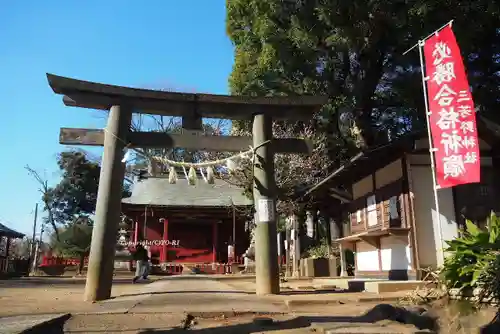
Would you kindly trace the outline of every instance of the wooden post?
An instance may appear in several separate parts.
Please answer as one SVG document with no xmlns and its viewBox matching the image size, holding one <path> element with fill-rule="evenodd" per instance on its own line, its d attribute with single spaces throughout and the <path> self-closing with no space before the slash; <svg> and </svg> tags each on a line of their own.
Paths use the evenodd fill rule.
<svg viewBox="0 0 500 334">
<path fill-rule="evenodd" d="M 135 221 L 134 230 L 134 243 L 136 244 L 138 242 L 139 232 L 139 222 L 137 221 Z"/>
<path fill-rule="evenodd" d="M 132 114 L 132 110 L 124 106 L 111 106 L 104 143 L 104 152 L 102 162 L 94 225 L 88 267 L 87 277 L 85 289 L 85 301 L 95 301 L 109 299 L 111 294 L 117 231 L 120 220 L 121 204 L 125 166 L 122 162 L 126 140 L 129 131 Z"/>
<path fill-rule="evenodd" d="M 295 216 L 294 214 L 292 223 L 293 223 L 294 236 L 293 241 L 294 246 L 293 261 L 293 276 L 296 277 L 300 277 L 300 262 L 301 254 L 300 233 L 300 225 L 299 218 L 296 214 Z"/>
<path fill-rule="evenodd" d="M 342 277 L 346 277 L 348 276 L 347 269 L 347 265 L 345 256 L 345 252 L 344 247 L 342 243 L 339 243 L 340 260 L 341 264 L 341 272 L 340 276 Z"/>
<path fill-rule="evenodd" d="M 164 223 L 163 230 L 163 238 L 164 242 L 162 251 L 163 255 L 162 257 L 163 261 L 164 262 L 168 262 L 168 247 L 167 243 L 169 239 L 168 234 L 168 228 L 169 223 L 168 219 L 164 218 L 163 219 L 163 225 Z"/>
<path fill-rule="evenodd" d="M 212 225 L 212 247 L 213 257 L 212 262 L 215 263 L 217 262 L 218 242 L 218 224 L 215 220 Z"/>
<path fill-rule="evenodd" d="M 274 157 L 272 145 L 263 145 L 257 149 L 255 153 L 253 191 L 254 202 L 256 209 L 255 245 L 256 285 L 256 295 L 279 294 L 279 277 L 277 251 L 276 237 L 277 233 L 275 203 Z M 261 114 L 256 114 L 253 120 L 253 146 L 256 147 L 269 140 L 272 140 L 272 120 L 269 115 Z"/>
<path fill-rule="evenodd" d="M 291 257 L 290 250 L 291 241 L 290 234 L 290 227 L 288 223 L 287 222 L 286 233 L 286 239 L 285 243 L 286 247 L 285 249 L 286 259 L 286 264 L 285 262 L 286 268 L 286 272 L 285 277 L 289 277 L 290 275 L 290 261 Z"/>
</svg>

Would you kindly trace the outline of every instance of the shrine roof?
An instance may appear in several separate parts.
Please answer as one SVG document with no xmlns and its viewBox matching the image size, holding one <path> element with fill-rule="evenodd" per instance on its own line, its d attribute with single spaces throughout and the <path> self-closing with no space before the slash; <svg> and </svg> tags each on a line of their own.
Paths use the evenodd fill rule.
<svg viewBox="0 0 500 334">
<path fill-rule="evenodd" d="M 417 148 L 417 141 L 423 139 L 427 140 L 427 130 L 423 129 L 417 131 L 411 132 L 396 139 L 386 144 L 373 147 L 359 153 L 350 160 L 317 184 L 308 189 L 303 196 L 308 195 L 324 187 L 331 188 L 342 186 L 349 186 L 360 180 L 408 153 L 425 152 L 428 154 L 428 149 L 424 150 Z M 500 147 L 500 125 L 484 116 L 478 115 L 476 120 L 479 137 L 492 147 Z"/>
<path fill-rule="evenodd" d="M 216 178 L 214 184 L 208 184 L 202 179 L 198 179 L 195 185 L 190 185 L 186 179 L 178 179 L 175 184 L 170 184 L 167 177 L 149 177 L 135 183 L 132 188 L 132 195 L 122 200 L 122 204 L 135 205 L 162 206 L 177 207 L 215 207 L 250 206 L 254 202 L 243 194 L 243 190 L 224 181 Z"/>
<path fill-rule="evenodd" d="M 1 223 L 0 224 L 0 236 L 6 236 L 12 238 L 23 238 L 25 235 L 12 229 Z"/>
<path fill-rule="evenodd" d="M 157 90 L 144 89 L 104 84 L 47 74 L 48 82 L 54 93 L 64 95 L 63 100 L 64 104 L 68 106 L 106 110 L 115 105 L 128 104 L 140 112 L 170 116 L 183 116 L 190 115 L 194 112 L 204 118 L 223 118 L 236 120 L 249 119 L 257 112 L 263 112 L 270 115 L 275 119 L 310 119 L 329 99 L 325 96 L 284 96 L 268 97 L 234 96 L 208 94 L 172 92 Z"/>
</svg>

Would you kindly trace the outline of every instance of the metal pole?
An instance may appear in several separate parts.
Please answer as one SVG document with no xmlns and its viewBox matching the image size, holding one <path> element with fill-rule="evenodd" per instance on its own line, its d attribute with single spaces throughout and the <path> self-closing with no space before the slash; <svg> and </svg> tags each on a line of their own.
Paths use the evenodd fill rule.
<svg viewBox="0 0 500 334">
<path fill-rule="evenodd" d="M 255 243 L 256 287 L 256 295 L 279 294 L 279 278 L 276 237 L 277 233 L 275 203 L 274 154 L 272 145 L 263 145 L 255 150 L 253 172 L 254 176 L 253 185 L 253 195 L 256 212 Z M 270 116 L 262 114 L 256 114 L 253 120 L 253 146 L 257 147 L 268 140 L 272 140 L 272 120 Z"/>
<path fill-rule="evenodd" d="M 425 64 L 424 65 L 423 49 L 425 42 L 421 39 L 418 44 L 420 62 L 421 68 L 422 84 L 424 96 L 424 100 L 426 116 L 428 138 L 429 140 L 429 148 L 431 164 L 431 168 L 433 187 L 435 206 L 438 221 L 438 235 L 440 247 L 438 251 L 441 260 L 441 264 L 444 264 L 443 240 L 442 233 L 442 229 L 440 209 L 439 205 L 438 188 L 436 179 L 434 150 L 432 137 L 430 125 L 430 116 L 432 112 L 429 109 L 426 81 Z"/>
<path fill-rule="evenodd" d="M 446 27 L 447 26 L 452 24 L 453 22 L 453 20 L 451 20 L 445 24 L 427 36 L 421 40 L 416 44 L 415 44 L 407 50 L 402 54 L 403 56 L 405 55 L 416 47 L 419 46 L 420 42 L 424 41 L 428 39 L 434 35 L 435 33 L 440 31 Z"/>
<path fill-rule="evenodd" d="M 110 298 L 112 285 L 117 231 L 120 220 L 121 210 L 121 200 L 125 165 L 122 161 L 132 115 L 132 110 L 124 106 L 111 106 L 104 141 L 104 152 L 102 162 L 98 192 L 94 225 L 89 259 L 85 292 L 85 301 L 96 301 Z"/>
</svg>

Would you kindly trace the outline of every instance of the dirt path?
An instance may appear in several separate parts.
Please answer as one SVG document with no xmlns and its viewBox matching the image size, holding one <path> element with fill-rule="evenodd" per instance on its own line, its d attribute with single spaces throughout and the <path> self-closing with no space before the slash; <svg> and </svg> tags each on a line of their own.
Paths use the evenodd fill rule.
<svg viewBox="0 0 500 334">
<path fill-rule="evenodd" d="M 85 278 L 56 278 L 44 277 L 42 278 L 29 278 L 6 280 L 0 280 L 0 316 L 69 312 L 90 312 L 94 309 L 94 305 L 83 301 L 85 282 Z M 113 280 L 112 295 L 113 297 L 136 293 L 144 284 L 132 284 L 130 278 L 118 278 Z"/>
</svg>

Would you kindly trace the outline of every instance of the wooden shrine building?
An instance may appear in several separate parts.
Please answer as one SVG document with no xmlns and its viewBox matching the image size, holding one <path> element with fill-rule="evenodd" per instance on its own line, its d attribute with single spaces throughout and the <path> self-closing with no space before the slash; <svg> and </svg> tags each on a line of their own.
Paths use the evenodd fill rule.
<svg viewBox="0 0 500 334">
<path fill-rule="evenodd" d="M 388 144 L 373 148 L 359 154 L 324 180 L 312 188 L 309 192 L 323 192 L 327 189 L 343 188 L 350 192 L 352 198 L 342 197 L 342 204 L 337 200 L 332 200 L 332 206 L 341 207 L 349 216 L 343 225 L 342 236 L 335 241 L 344 249 L 351 249 L 355 255 L 355 276 L 366 278 L 381 278 L 399 280 L 421 278 L 422 269 L 438 267 L 442 265 L 442 252 L 446 245 L 445 241 L 455 239 L 467 218 L 479 224 L 484 223 L 491 211 L 498 212 L 500 208 L 497 198 L 500 193 L 500 160 L 500 126 L 478 115 L 477 123 L 481 156 L 481 182 L 437 190 L 440 208 L 439 217 L 436 211 L 433 191 L 432 170 L 430 164 L 429 143 L 426 131 L 409 134 Z M 341 259 L 342 263 L 342 274 L 346 276 L 345 259 Z"/>
<path fill-rule="evenodd" d="M 253 202 L 244 195 L 242 190 L 220 179 L 215 179 L 213 184 L 207 183 L 200 175 L 194 185 L 189 184 L 182 169 L 177 169 L 177 182 L 171 185 L 167 176 L 150 176 L 137 181 L 133 187 L 131 197 L 122 199 L 122 212 L 134 221 L 133 227 L 130 231 L 130 240 L 134 242 L 149 241 L 152 261 L 155 266 L 167 263 L 211 263 L 228 261 L 228 244 L 234 242 L 236 255 L 243 253 L 249 244 L 249 236 L 245 229 L 246 220 L 252 209 Z"/>
</svg>

